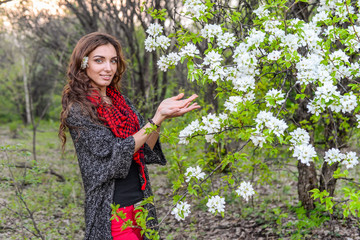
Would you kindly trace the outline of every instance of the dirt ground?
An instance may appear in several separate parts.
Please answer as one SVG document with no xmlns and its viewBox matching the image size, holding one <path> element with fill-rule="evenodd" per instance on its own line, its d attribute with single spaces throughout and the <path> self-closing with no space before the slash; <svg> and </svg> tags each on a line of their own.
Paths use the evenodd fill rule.
<svg viewBox="0 0 360 240">
<path fill-rule="evenodd" d="M 258 206 L 263 201 L 262 196 L 268 196 L 272 189 L 265 187 L 256 190 L 259 195 L 253 203 L 255 207 L 252 213 L 249 209 L 244 210 L 235 202 L 226 206 L 226 213 L 224 219 L 220 215 L 214 216 L 200 207 L 193 207 L 191 210 L 191 215 L 179 223 L 171 214 L 167 215 L 170 208 L 172 192 L 172 188 L 166 175 L 166 168 L 162 168 L 157 166 L 149 166 L 149 168 L 159 219 L 165 218 L 161 226 L 161 235 L 162 239 L 171 239 L 175 240 L 192 239 L 216 240 L 217 239 L 225 240 L 230 239 L 244 239 L 249 240 L 256 239 L 260 240 L 271 239 L 325 239 L 360 240 L 360 226 L 353 217 L 346 220 L 340 220 L 334 219 L 326 222 L 319 228 L 313 228 L 303 234 L 303 237 L 295 237 L 296 230 L 295 223 L 299 220 L 294 212 L 284 210 L 288 215 L 282 218 L 280 227 L 276 222 L 277 218 L 269 218 L 269 212 L 274 208 L 287 209 L 286 204 L 275 200 L 266 205 L 269 211 L 261 210 Z M 82 239 L 84 231 L 83 226 L 83 210 L 78 196 L 74 194 L 74 199 L 80 202 L 71 205 L 67 211 L 55 207 L 52 213 L 40 211 L 35 213 L 35 219 L 44 225 L 55 222 L 56 226 L 49 225 L 57 235 L 63 237 L 56 237 L 46 236 L 46 239 Z M 39 239 L 30 234 L 25 231 L 19 232 L 20 230 L 13 227 L 19 222 L 14 214 L 3 214 L 0 218 L 0 239 Z M 12 143 L 8 137 L 9 135 L 8 130 L 0 128 L 0 145 Z M 0 192 L 0 201 L 6 202 L 7 192 Z M 288 185 L 296 190 L 296 182 L 289 182 Z M 72 237 L 67 236 L 67 231 L 72 227 Z M 241 211 L 248 211 L 245 218 L 241 217 Z M 69 168 L 76 168 L 77 164 L 73 162 Z M 39 158 L 43 157 L 47 160 L 48 156 L 39 156 Z M 297 204 L 296 201 L 291 204 Z"/>
<path fill-rule="evenodd" d="M 251 214 L 245 219 L 241 219 L 238 215 L 239 207 L 233 204 L 227 206 L 226 213 L 224 219 L 220 215 L 215 216 L 201 209 L 192 209 L 191 216 L 187 217 L 184 221 L 179 222 L 171 214 L 166 217 L 163 224 L 161 233 L 162 239 L 172 239 L 176 240 L 191 239 L 218 240 L 228 240 L 232 239 L 247 240 L 299 239 L 323 239 L 360 240 L 360 231 L 359 224 L 353 219 L 349 219 L 345 221 L 336 219 L 325 223 L 321 228 L 314 228 L 301 238 L 291 238 L 292 233 L 297 230 L 290 227 L 284 227 L 289 223 L 297 221 L 295 213 L 287 217 L 282 219 L 282 227 L 277 226 L 276 219 L 269 221 L 259 214 Z M 171 187 L 168 182 L 166 176 L 166 172 L 159 171 L 155 165 L 150 167 L 152 184 L 153 186 L 158 214 L 160 219 L 166 215 L 170 207 L 169 197 L 172 193 Z M 274 203 L 274 207 L 279 207 L 279 203 Z M 264 193 L 268 190 L 263 189 Z M 272 207 L 270 203 L 269 207 Z"/>
</svg>

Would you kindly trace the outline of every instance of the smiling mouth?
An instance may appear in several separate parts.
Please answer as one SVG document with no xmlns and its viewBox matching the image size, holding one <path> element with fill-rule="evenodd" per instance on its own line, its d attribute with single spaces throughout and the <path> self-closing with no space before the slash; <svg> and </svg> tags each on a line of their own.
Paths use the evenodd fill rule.
<svg viewBox="0 0 360 240">
<path fill-rule="evenodd" d="M 99 75 L 103 78 L 106 79 L 110 79 L 111 77 L 111 75 Z"/>
</svg>

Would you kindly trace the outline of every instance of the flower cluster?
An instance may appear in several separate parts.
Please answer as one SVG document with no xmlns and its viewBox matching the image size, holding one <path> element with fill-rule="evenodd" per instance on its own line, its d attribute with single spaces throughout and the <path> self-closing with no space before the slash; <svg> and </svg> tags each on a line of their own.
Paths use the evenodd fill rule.
<svg viewBox="0 0 360 240">
<path fill-rule="evenodd" d="M 299 128 L 298 128 L 289 134 L 292 137 L 289 142 L 293 145 L 288 149 L 293 150 L 294 150 L 293 157 L 297 157 L 299 161 L 304 164 L 309 165 L 317 155 L 315 149 L 310 143 L 310 136 L 306 130 Z"/>
<path fill-rule="evenodd" d="M 207 132 L 209 134 L 205 135 L 205 137 L 206 141 L 210 143 L 215 143 L 216 141 L 214 137 L 215 134 L 221 130 L 222 126 L 227 118 L 228 118 L 226 114 L 219 114 L 218 118 L 215 114 L 210 114 L 207 116 L 203 116 L 202 119 L 203 126 L 201 128 Z"/>
<path fill-rule="evenodd" d="M 189 142 L 189 140 L 187 138 L 191 136 L 194 132 L 201 130 L 200 124 L 199 120 L 195 120 L 192 122 L 185 128 L 179 133 L 179 140 L 180 138 L 179 144 L 183 144 L 187 145 Z"/>
<path fill-rule="evenodd" d="M 224 198 L 217 195 L 215 196 L 211 196 L 208 201 L 206 205 L 208 207 L 208 211 L 214 214 L 217 212 L 221 212 L 220 213 L 224 212 L 225 208 L 225 200 Z"/>
<path fill-rule="evenodd" d="M 186 202 L 183 202 L 181 200 L 171 212 L 172 215 L 174 215 L 175 219 L 179 221 L 182 220 L 183 220 L 191 213 L 190 209 L 190 205 Z"/>
<path fill-rule="evenodd" d="M 272 52 L 268 54 L 267 58 L 270 60 L 276 61 L 277 60 L 281 57 L 281 55 L 282 51 L 272 51 Z"/>
<path fill-rule="evenodd" d="M 203 65 L 210 65 L 210 68 L 213 69 L 220 66 L 223 59 L 220 54 L 213 50 L 209 52 L 205 55 L 205 56 L 204 60 Z"/>
<path fill-rule="evenodd" d="M 264 5 L 260 5 L 257 9 L 252 12 L 254 13 L 259 17 L 257 18 L 262 18 L 269 15 L 270 11 L 269 13 L 269 10 L 265 9 L 265 6 Z"/>
<path fill-rule="evenodd" d="M 285 94 L 280 91 L 281 90 L 272 89 L 268 91 L 265 97 L 266 101 L 266 106 L 269 107 L 278 105 L 282 105 L 285 101 Z"/>
<path fill-rule="evenodd" d="M 236 192 L 239 196 L 242 196 L 246 201 L 250 200 L 248 199 L 255 194 L 255 192 L 250 182 L 247 182 L 243 181 L 240 185 Z"/>
<path fill-rule="evenodd" d="M 314 148 L 311 144 L 304 144 L 300 145 L 296 145 L 294 149 L 293 157 L 297 157 L 300 162 L 309 166 L 311 161 L 317 156 L 316 152 Z"/>
<path fill-rule="evenodd" d="M 346 166 L 347 169 L 352 168 L 359 163 L 358 161 L 358 157 L 357 157 L 355 152 L 348 152 L 345 156 L 342 163 Z"/>
<path fill-rule="evenodd" d="M 165 56 L 166 55 L 161 56 L 157 63 L 159 69 L 165 72 L 169 67 L 177 65 L 181 58 L 177 53 L 173 52 L 172 52 Z"/>
<path fill-rule="evenodd" d="M 194 178 L 200 180 L 201 180 L 205 177 L 205 173 L 202 172 L 200 167 L 198 166 L 196 167 L 191 167 L 187 168 L 186 173 L 185 172 L 186 180 L 184 181 L 188 182 L 192 179 L 190 178 Z"/>
<path fill-rule="evenodd" d="M 333 149 L 329 149 L 325 154 L 324 161 L 331 165 L 332 164 L 336 162 L 340 162 L 345 158 L 345 154 L 341 153 L 340 150 L 339 150 L 335 148 L 331 148 Z"/>
<path fill-rule="evenodd" d="M 205 12 L 206 11 L 206 7 L 205 4 L 202 3 L 201 0 L 186 0 L 184 4 L 184 8 L 187 10 L 185 12 L 191 16 L 197 18 L 201 17 Z"/>
<path fill-rule="evenodd" d="M 310 136 L 307 131 L 301 128 L 297 128 L 292 132 L 290 134 L 291 137 L 290 142 L 293 146 L 289 148 L 290 150 L 294 149 L 295 146 L 300 145 L 309 144 L 310 142 Z"/>
<path fill-rule="evenodd" d="M 189 57 L 193 58 L 195 55 L 199 55 L 200 53 L 196 46 L 192 43 L 188 43 L 187 45 L 183 47 L 179 53 L 180 57 Z"/>
<path fill-rule="evenodd" d="M 298 70 L 297 77 L 298 81 L 300 84 L 304 84 L 306 85 L 315 81 L 319 79 L 319 76 L 325 76 L 322 78 L 327 80 L 327 79 L 331 78 L 330 74 L 326 67 L 325 66 L 321 64 L 322 58 L 322 57 L 316 54 L 312 54 L 307 57 L 302 57 L 300 60 L 296 65 L 296 69 Z"/>
<path fill-rule="evenodd" d="M 209 39 L 213 38 L 222 34 L 222 29 L 220 25 L 212 24 L 206 24 L 202 30 L 201 29 L 201 34 L 204 38 Z"/>
<path fill-rule="evenodd" d="M 342 162 L 348 169 L 353 167 L 358 164 L 358 157 L 357 157 L 355 152 L 349 152 L 346 154 L 339 152 L 341 151 L 335 148 L 331 148 L 333 149 L 329 149 L 325 154 L 324 161 L 331 165 L 332 164 L 338 162 Z"/>
<path fill-rule="evenodd" d="M 254 100 L 255 98 L 255 96 L 253 92 L 251 90 L 249 93 L 245 94 L 242 96 L 230 96 L 229 98 L 224 104 L 225 109 L 231 112 L 235 112 L 237 111 L 237 107 L 239 104 L 240 103 L 244 103 L 248 101 L 250 102 Z"/>
<path fill-rule="evenodd" d="M 283 135 L 288 126 L 284 120 L 280 120 L 273 116 L 272 112 L 260 111 L 255 120 L 255 121 L 257 124 L 256 128 L 260 131 L 264 129 L 264 127 L 267 128 L 277 136 Z"/>
<path fill-rule="evenodd" d="M 160 47 L 164 49 L 165 51 L 170 45 L 170 39 L 163 35 L 159 35 L 162 33 L 163 29 L 164 28 L 160 25 L 156 23 L 150 25 L 146 32 L 150 35 L 145 39 L 145 47 L 146 51 L 150 52 L 154 51 L 157 47 Z"/>
<path fill-rule="evenodd" d="M 234 34 L 232 33 L 227 33 L 227 32 L 223 34 L 218 37 L 218 44 L 220 48 L 225 49 L 226 47 L 230 47 L 234 46 L 234 43 L 236 39 Z"/>
<path fill-rule="evenodd" d="M 344 113 L 351 112 L 356 108 L 357 104 L 357 100 L 355 95 L 351 92 L 345 95 L 341 95 L 339 91 L 337 91 L 337 87 L 330 82 L 325 83 L 316 89 L 314 99 L 310 101 L 307 107 L 309 112 L 318 116 L 328 107 L 330 110 L 338 113 L 340 111 Z"/>
<path fill-rule="evenodd" d="M 266 142 L 266 137 L 263 133 L 264 128 L 265 128 L 269 129 L 271 133 L 273 133 L 277 136 L 279 137 L 284 134 L 284 132 L 287 128 L 288 127 L 285 121 L 284 120 L 280 120 L 273 116 L 272 112 L 260 111 L 255 120 L 257 124 L 256 126 L 256 130 L 255 130 L 250 138 L 250 139 L 256 147 L 257 146 L 261 147 L 264 145 L 262 144 Z"/>
<path fill-rule="evenodd" d="M 227 115 L 223 113 L 218 116 L 215 115 L 210 113 L 209 115 L 205 116 L 202 117 L 202 121 L 201 123 L 197 120 L 194 121 L 184 129 L 180 132 L 179 137 L 180 139 L 179 144 L 188 144 L 188 142 L 187 138 L 191 136 L 194 133 L 198 131 L 205 131 L 206 133 L 205 138 L 207 142 L 214 143 L 216 142 L 216 139 L 214 138 L 215 134 L 219 132 L 225 124 L 225 120 L 229 117 Z"/>
</svg>

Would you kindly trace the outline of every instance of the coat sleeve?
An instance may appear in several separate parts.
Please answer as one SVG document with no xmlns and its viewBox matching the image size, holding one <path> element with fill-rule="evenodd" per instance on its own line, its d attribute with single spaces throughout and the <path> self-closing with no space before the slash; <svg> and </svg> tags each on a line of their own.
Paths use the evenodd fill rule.
<svg viewBox="0 0 360 240">
<path fill-rule="evenodd" d="M 90 188 L 95 188 L 108 181 L 115 178 L 125 178 L 128 174 L 133 157 L 135 146 L 135 141 L 132 135 L 124 139 L 118 138 L 106 127 L 91 120 L 89 116 L 82 115 L 80 107 L 73 105 L 67 119 L 68 125 L 76 128 L 70 128 L 70 133 L 72 137 L 78 158 L 80 168 L 85 186 Z"/>
<path fill-rule="evenodd" d="M 159 139 L 158 139 L 153 149 L 151 149 L 145 142 L 144 147 L 145 164 L 155 164 L 166 165 L 167 161 L 163 153 Z M 140 127 L 142 128 L 145 124 L 144 118 L 143 117 L 135 108 L 131 102 L 128 98 L 124 96 L 124 97 L 126 101 L 137 116 L 139 121 Z"/>
</svg>

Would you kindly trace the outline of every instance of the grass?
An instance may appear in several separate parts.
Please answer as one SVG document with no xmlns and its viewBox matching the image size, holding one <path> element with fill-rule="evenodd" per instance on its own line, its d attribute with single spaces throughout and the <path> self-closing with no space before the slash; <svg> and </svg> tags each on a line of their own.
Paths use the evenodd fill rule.
<svg viewBox="0 0 360 240">
<path fill-rule="evenodd" d="M 84 194 L 77 160 L 70 138 L 68 141 L 65 154 L 61 155 L 60 142 L 57 137 L 57 122 L 42 122 L 37 133 L 37 162 L 32 161 L 32 156 L 27 153 L 32 151 L 32 128 L 11 124 L 0 126 L 0 146 L 11 145 L 8 150 L 0 152 L 2 167 L 0 171 L 1 180 L 0 185 L 0 239 L 31 239 L 36 231 L 26 208 L 30 210 L 41 234 L 48 239 L 79 239 L 83 237 L 84 225 L 83 206 Z M 262 177 L 267 180 L 255 186 L 257 193 L 248 203 L 236 196 L 232 191 L 236 186 L 231 186 L 228 190 L 220 192 L 226 197 L 226 211 L 225 218 L 208 214 L 204 195 L 187 199 L 192 205 L 192 215 L 180 224 L 171 215 L 166 219 L 162 228 L 162 236 L 167 239 L 216 239 L 209 230 L 209 226 L 223 226 L 232 222 L 239 223 L 235 226 L 240 232 L 245 230 L 249 221 L 254 223 L 254 232 L 258 231 L 257 236 L 272 236 L 281 239 L 311 239 L 315 236 L 322 238 L 320 228 L 328 228 L 330 237 L 348 236 L 329 228 L 330 215 L 319 207 L 315 212 L 308 214 L 302 209 L 297 200 L 297 175 L 296 162 L 292 160 L 286 160 L 286 165 L 281 166 L 281 159 L 266 159 L 267 164 L 262 163 L 264 157 L 259 154 L 238 163 L 237 167 L 249 167 L 241 173 L 245 176 L 250 170 L 255 169 L 254 180 Z M 208 156 L 203 154 L 203 142 L 198 143 L 199 148 L 193 148 L 186 146 L 178 146 L 172 150 L 170 143 L 175 140 L 163 137 L 163 150 L 170 163 L 166 166 L 149 166 L 154 193 L 160 219 L 165 216 L 172 203 L 172 189 L 171 182 L 177 180 L 179 176 L 179 165 L 183 172 L 189 164 L 196 164 L 198 160 L 208 161 Z M 222 173 L 218 172 L 213 178 L 214 182 L 206 185 L 204 189 L 215 189 L 225 184 L 225 180 L 220 181 Z M 51 169 L 64 177 L 66 181 L 59 181 L 58 177 L 47 172 Z M 19 187 L 27 208 L 16 194 L 15 186 Z M 13 165 L 20 163 L 26 164 L 32 168 L 18 168 Z M 172 129 L 175 123 L 170 122 L 164 125 L 165 129 Z M 359 168 L 355 168 L 351 174 L 356 177 L 359 173 Z M 341 193 L 340 188 L 347 182 L 340 181 L 337 192 Z M 11 132 L 17 131 L 17 138 L 11 138 Z M 255 168 L 250 168 L 254 162 L 259 165 Z M 342 212 L 336 212 L 335 216 L 340 216 Z M 228 234 L 225 228 L 221 233 Z M 339 222 L 339 227 L 345 224 Z M 237 176 L 240 180 L 244 176 Z"/>
<path fill-rule="evenodd" d="M 10 180 L 1 185 L 1 198 L 6 204 L 0 205 L 0 212 L 3 217 L 1 225 L 2 229 L 8 229 L 0 231 L 0 238 L 7 239 L 29 239 L 37 235 L 47 236 L 46 239 L 79 239 L 83 237 L 84 222 L 83 211 L 83 192 L 80 174 L 71 141 L 68 142 L 67 150 L 64 155 L 61 154 L 59 141 L 57 137 L 57 124 L 53 122 L 42 122 L 37 133 L 37 162 L 33 161 L 31 153 L 32 149 L 32 129 L 29 127 L 19 127 L 18 134 L 16 139 L 11 138 L 10 130 L 14 131 L 13 126 L 2 126 L 0 129 L 2 147 L 6 145 L 12 146 L 7 150 L 1 152 L 1 162 L 2 166 L 0 174 L 7 177 Z M 65 181 L 58 181 L 61 179 L 48 171 L 52 170 L 65 178 Z M 22 165 L 27 167 L 25 168 L 15 167 L 14 165 Z M 37 231 L 31 217 L 36 224 Z M 15 186 L 19 189 L 17 192 Z"/>
</svg>

